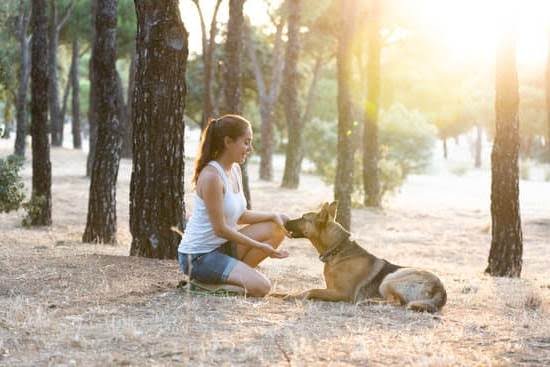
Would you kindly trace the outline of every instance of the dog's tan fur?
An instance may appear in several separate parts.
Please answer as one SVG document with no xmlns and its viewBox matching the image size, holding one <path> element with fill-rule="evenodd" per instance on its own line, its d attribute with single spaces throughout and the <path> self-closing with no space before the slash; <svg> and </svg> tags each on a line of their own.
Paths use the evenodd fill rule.
<svg viewBox="0 0 550 367">
<path fill-rule="evenodd" d="M 390 263 L 371 254 L 349 238 L 350 234 L 339 224 L 335 221 L 337 202 L 324 204 L 319 212 L 306 213 L 300 218 L 288 221 L 285 227 L 293 237 L 304 237 L 309 239 L 320 255 L 320 259 L 325 260 L 324 275 L 327 289 L 312 289 L 295 296 L 286 295 L 286 298 L 315 299 L 330 301 L 363 302 L 379 302 L 399 304 L 416 311 L 436 312 L 442 308 L 446 301 L 446 290 L 438 277 L 429 271 L 407 267 L 401 267 Z"/>
</svg>

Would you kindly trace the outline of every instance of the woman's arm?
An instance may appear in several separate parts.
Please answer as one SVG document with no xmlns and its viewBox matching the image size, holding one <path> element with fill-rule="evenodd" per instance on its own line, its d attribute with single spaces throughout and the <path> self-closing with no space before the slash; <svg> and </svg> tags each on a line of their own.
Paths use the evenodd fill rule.
<svg viewBox="0 0 550 367">
<path fill-rule="evenodd" d="M 257 241 L 243 234 L 230 226 L 226 225 L 223 209 L 223 184 L 217 173 L 205 168 L 201 174 L 197 183 L 197 192 L 202 198 L 205 204 L 214 231 L 216 235 L 231 241 L 251 247 L 258 248 L 267 253 L 272 257 L 287 257 L 273 248 L 268 244 Z"/>
<path fill-rule="evenodd" d="M 276 213 L 265 212 L 261 211 L 249 210 L 245 210 L 245 211 L 238 220 L 238 224 L 253 224 L 261 222 L 270 221 L 275 221 Z"/>
</svg>

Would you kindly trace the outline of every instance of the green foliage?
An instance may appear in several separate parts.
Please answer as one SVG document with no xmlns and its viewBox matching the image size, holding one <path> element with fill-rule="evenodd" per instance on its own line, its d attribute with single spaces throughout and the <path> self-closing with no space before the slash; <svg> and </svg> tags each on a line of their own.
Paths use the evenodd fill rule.
<svg viewBox="0 0 550 367">
<path fill-rule="evenodd" d="M 431 156 L 431 151 L 435 141 L 436 129 L 426 121 L 425 117 L 419 112 L 407 110 L 404 106 L 396 104 L 386 111 L 381 112 L 379 126 L 380 161 L 378 166 L 382 197 L 397 190 L 404 182 L 408 174 L 421 172 L 428 166 Z M 306 126 L 304 134 L 304 141 L 306 157 L 314 163 L 317 173 L 328 183 L 333 184 L 335 175 L 336 165 L 337 123 L 315 119 L 312 123 Z M 354 167 L 354 196 L 363 196 L 363 190 L 361 154 L 355 154 Z"/>
<path fill-rule="evenodd" d="M 379 176 L 381 193 L 382 198 L 387 194 L 392 193 L 399 189 L 403 184 L 406 178 L 403 172 L 403 170 L 399 163 L 386 158 L 382 158 L 378 163 Z"/>
<path fill-rule="evenodd" d="M 40 217 L 41 219 L 42 209 L 46 201 L 46 197 L 36 195 L 31 197 L 29 201 L 22 204 L 22 208 L 23 207 L 27 213 L 22 222 L 22 226 L 28 227 L 37 222 Z"/>
<path fill-rule="evenodd" d="M 0 159 L 0 213 L 7 213 L 19 209 L 25 196 L 23 191 L 24 187 L 19 172 L 23 164 L 23 158 L 11 155 L 4 159 Z"/>
<path fill-rule="evenodd" d="M 0 43 L 3 47 L 0 47 L 0 86 L 14 95 L 16 86 L 17 76 L 16 70 L 14 70 L 14 65 L 18 65 L 19 59 L 18 61 L 19 46 L 17 41 L 16 32 L 17 28 L 18 2 L 12 0 L 0 2 Z"/>
<path fill-rule="evenodd" d="M 436 130 L 434 126 L 428 123 L 424 115 L 417 111 L 411 111 L 399 104 L 394 104 L 388 110 L 384 111 L 380 114 L 379 125 L 380 132 L 379 139 L 380 146 L 387 147 L 387 155 L 388 159 L 398 162 L 402 169 L 405 176 L 411 173 L 419 173 L 426 169 L 430 161 L 433 146 L 435 142 Z"/>
</svg>

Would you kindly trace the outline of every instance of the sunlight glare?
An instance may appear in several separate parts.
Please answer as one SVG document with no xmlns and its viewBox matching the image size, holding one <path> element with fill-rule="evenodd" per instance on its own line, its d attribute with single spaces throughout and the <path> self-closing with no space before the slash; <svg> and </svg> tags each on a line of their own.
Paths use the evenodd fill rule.
<svg viewBox="0 0 550 367">
<path fill-rule="evenodd" d="M 418 18 L 417 21 L 444 44 L 450 55 L 458 61 L 472 61 L 493 60 L 496 42 L 500 33 L 510 27 L 516 29 L 518 54 L 518 63 L 533 67 L 545 61 L 550 27 L 550 0 L 544 0 L 437 0 L 424 0 L 407 4 L 417 7 L 413 11 Z"/>
</svg>

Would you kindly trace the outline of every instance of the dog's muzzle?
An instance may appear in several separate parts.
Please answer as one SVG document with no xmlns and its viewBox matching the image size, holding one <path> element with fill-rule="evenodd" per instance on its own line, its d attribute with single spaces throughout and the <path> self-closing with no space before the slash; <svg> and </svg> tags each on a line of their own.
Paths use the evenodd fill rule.
<svg viewBox="0 0 550 367">
<path fill-rule="evenodd" d="M 304 238 L 305 236 L 300 228 L 300 222 L 303 220 L 300 218 L 292 220 L 288 220 L 285 224 L 285 228 L 291 237 L 292 238 Z"/>
</svg>

